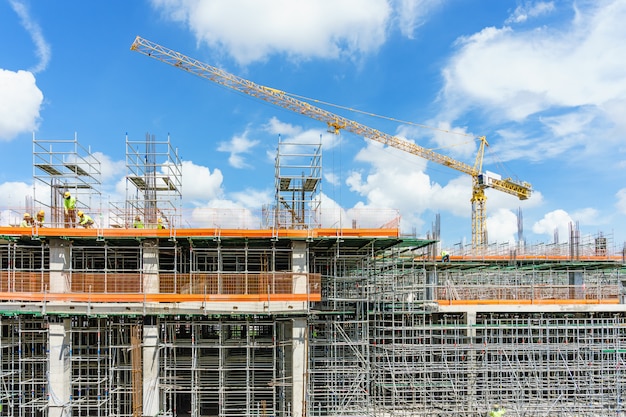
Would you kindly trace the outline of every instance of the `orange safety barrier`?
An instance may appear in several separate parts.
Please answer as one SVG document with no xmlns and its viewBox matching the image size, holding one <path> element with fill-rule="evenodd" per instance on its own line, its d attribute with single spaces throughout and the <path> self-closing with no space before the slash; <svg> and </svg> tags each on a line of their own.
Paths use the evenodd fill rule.
<svg viewBox="0 0 626 417">
<path fill-rule="evenodd" d="M 608 305 L 615 304 L 619 304 L 619 298 L 612 298 L 610 299 L 538 299 L 516 300 L 500 300 L 496 299 L 488 300 L 436 300 L 437 303 L 441 305 L 583 305 L 604 304 Z"/>
<path fill-rule="evenodd" d="M 0 300 L 9 301 L 27 301 L 38 302 L 61 301 L 88 302 L 94 303 L 101 302 L 117 303 L 118 302 L 132 303 L 153 302 L 312 302 L 321 301 L 321 294 L 252 294 L 247 295 L 239 294 L 235 295 L 215 294 L 152 294 L 102 293 L 32 293 L 0 292 Z"/>
<path fill-rule="evenodd" d="M 50 272 L 0 271 L 0 291 L 3 295 L 0 300 L 25 300 L 25 294 L 29 294 L 26 299 L 41 301 L 46 299 L 81 300 L 108 302 L 112 300 L 133 301 L 165 300 L 170 302 L 181 301 L 254 301 L 258 300 L 271 301 L 321 301 L 321 275 L 284 272 L 264 273 L 195 273 L 181 274 L 163 273 L 156 276 L 133 273 L 104 272 L 100 273 L 88 272 L 62 272 L 61 285 L 70 286 L 67 293 L 49 293 L 50 283 Z M 295 293 L 295 288 L 302 279 L 307 293 Z M 158 280 L 158 292 L 154 293 L 148 289 L 153 289 L 149 280 Z"/>
<path fill-rule="evenodd" d="M 95 229 L 73 228 L 23 228 L 2 226 L 0 230 L 0 235 L 7 236 L 35 236 L 58 237 L 126 238 L 146 238 L 150 237 L 169 238 L 173 236 L 182 238 L 189 237 L 205 237 L 210 238 L 218 236 L 222 238 L 232 237 L 249 238 L 285 238 L 302 239 L 324 237 L 363 237 L 394 238 L 399 237 L 399 228 L 386 228 L 376 229 L 372 228 L 358 229 L 337 229 L 325 228 L 305 230 L 299 229 L 209 229 L 205 228 L 157 229 L 127 229 L 113 228 Z"/>
</svg>

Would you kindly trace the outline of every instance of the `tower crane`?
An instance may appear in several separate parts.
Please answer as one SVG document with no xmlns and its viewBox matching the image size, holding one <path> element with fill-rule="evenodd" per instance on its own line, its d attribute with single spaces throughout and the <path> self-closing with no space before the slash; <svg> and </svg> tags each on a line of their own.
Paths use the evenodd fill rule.
<svg viewBox="0 0 626 417">
<path fill-rule="evenodd" d="M 480 137 L 479 149 L 473 166 L 438 153 L 401 138 L 380 131 L 312 105 L 307 102 L 297 99 L 278 89 L 260 85 L 157 44 L 137 36 L 130 49 L 221 85 L 322 122 L 327 124 L 331 132 L 338 134 L 342 129 L 349 132 L 406 152 L 470 175 L 472 179 L 472 248 L 482 248 L 486 246 L 486 201 L 485 188 L 491 188 L 516 196 L 521 200 L 529 199 L 531 192 L 531 185 L 526 182 L 521 182 L 491 173 L 482 171 L 484 151 L 488 143 L 484 136 Z"/>
</svg>

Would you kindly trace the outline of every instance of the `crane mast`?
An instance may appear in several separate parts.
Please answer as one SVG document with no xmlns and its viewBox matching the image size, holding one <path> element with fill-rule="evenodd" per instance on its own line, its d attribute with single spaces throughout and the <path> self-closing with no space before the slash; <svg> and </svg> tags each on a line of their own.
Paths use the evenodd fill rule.
<svg viewBox="0 0 626 417">
<path fill-rule="evenodd" d="M 522 201 L 530 197 L 531 185 L 525 182 L 518 182 L 509 178 L 503 179 L 496 175 L 482 172 L 484 149 L 488 144 L 484 136 L 480 138 L 479 150 L 474 165 L 468 164 L 438 153 L 401 138 L 377 130 L 290 96 L 285 92 L 271 87 L 263 86 L 192 58 L 137 36 L 130 49 L 221 85 L 322 122 L 327 124 L 331 132 L 337 134 L 342 130 L 370 139 L 470 175 L 472 179 L 472 247 L 479 248 L 486 246 L 486 214 L 485 205 L 486 201 L 485 188 L 492 188 L 516 196 Z"/>
</svg>

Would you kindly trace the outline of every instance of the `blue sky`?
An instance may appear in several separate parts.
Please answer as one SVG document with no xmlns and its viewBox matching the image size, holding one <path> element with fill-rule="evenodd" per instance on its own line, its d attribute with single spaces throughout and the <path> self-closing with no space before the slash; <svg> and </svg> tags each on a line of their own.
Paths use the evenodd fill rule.
<svg viewBox="0 0 626 417">
<path fill-rule="evenodd" d="M 104 200 L 118 201 L 124 194 L 125 139 L 143 140 L 148 132 L 160 140 L 171 139 L 183 161 L 183 203 L 189 217 L 206 208 L 225 208 L 255 213 L 274 200 L 274 161 L 278 140 L 323 141 L 322 209 L 340 207 L 349 219 L 350 213 L 392 209 L 400 211 L 402 229 L 424 238 L 440 213 L 442 244 L 450 247 L 459 242 L 471 242 L 471 178 L 465 174 L 350 134 L 329 135 L 324 124 L 234 92 L 129 50 L 137 35 L 255 82 L 306 97 L 410 123 L 397 122 L 331 107 L 326 109 L 473 165 L 480 135 L 489 141 L 483 168 L 533 185 L 532 198 L 525 200 L 487 189 L 487 225 L 489 242 L 512 243 L 517 239 L 517 211 L 522 210 L 525 240 L 529 243 L 552 243 L 557 229 L 560 243 L 568 240 L 569 224 L 577 224 L 583 236 L 608 235 L 619 248 L 626 240 L 626 29 L 626 0 L 535 1 L 477 0 L 339 0 L 89 1 L 48 2 L 0 0 L 0 140 L 3 168 L 0 172 L 0 223 L 7 224 L 33 192 L 32 138 L 77 140 L 101 158 Z"/>
</svg>

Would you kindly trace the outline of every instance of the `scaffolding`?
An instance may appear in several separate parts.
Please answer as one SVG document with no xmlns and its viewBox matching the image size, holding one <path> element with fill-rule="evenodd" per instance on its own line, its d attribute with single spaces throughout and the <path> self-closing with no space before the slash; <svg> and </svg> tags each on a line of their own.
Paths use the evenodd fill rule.
<svg viewBox="0 0 626 417">
<path fill-rule="evenodd" d="M 46 224 L 53 227 L 63 227 L 64 219 L 63 195 L 68 190 L 76 200 L 76 208 L 90 213 L 101 213 L 101 163 L 91 150 L 82 146 L 78 141 L 77 134 L 70 140 L 58 140 L 38 139 L 33 133 L 33 168 L 34 190 L 34 206 L 30 208 L 36 212 L 40 210 L 44 211 L 48 220 Z"/>
<path fill-rule="evenodd" d="M 278 150 L 275 162 L 275 201 L 273 210 L 269 210 L 264 217 L 266 224 L 277 229 L 306 229 L 320 227 L 320 206 L 321 202 L 320 197 L 322 160 L 321 145 L 321 136 L 318 144 L 282 141 L 279 136 Z"/>
<path fill-rule="evenodd" d="M 2 416 L 52 416 L 57 415 L 130 417 L 158 410 L 161 416 L 224 417 L 268 416 L 293 417 L 300 402 L 307 416 L 483 416 L 495 402 L 504 406 L 508 415 L 617 416 L 626 414 L 623 398 L 626 381 L 626 310 L 618 303 L 623 293 L 624 263 L 603 259 L 583 263 L 541 259 L 512 263 L 480 258 L 446 263 L 430 259 L 434 240 L 337 236 L 286 238 L 213 236 L 209 233 L 176 239 L 167 236 L 141 239 L 120 229 L 115 238 L 75 236 L 70 239 L 11 235 L 6 227 L 0 240 L 0 402 Z M 301 307 L 277 310 L 271 296 L 296 297 L 298 277 L 307 277 Z M 52 303 L 62 283 L 71 302 Z M 209 306 L 227 300 L 227 307 L 212 311 Z M 247 308 L 259 302 L 259 311 Z"/>
<path fill-rule="evenodd" d="M 154 135 L 147 133 L 144 141 L 133 141 L 126 137 L 126 198 L 124 203 L 111 203 L 111 217 L 110 221 L 113 227 L 131 228 L 138 216 L 146 228 L 157 228 L 159 224 L 171 229 L 181 226 L 182 222 L 181 208 L 182 200 L 182 163 L 178 155 L 178 151 L 171 145 L 169 134 L 166 141 L 157 141 Z"/>
</svg>

